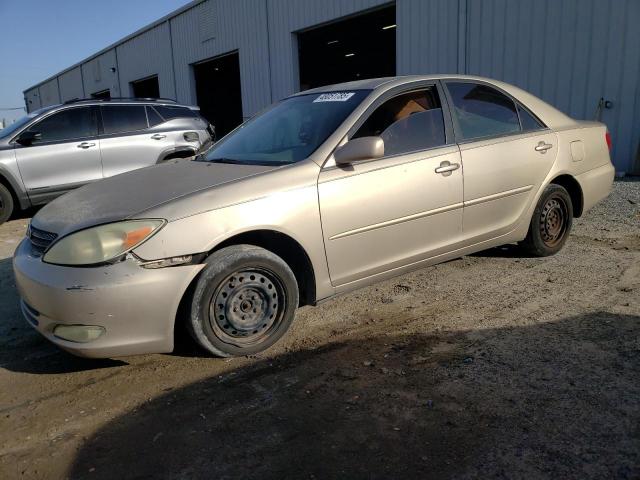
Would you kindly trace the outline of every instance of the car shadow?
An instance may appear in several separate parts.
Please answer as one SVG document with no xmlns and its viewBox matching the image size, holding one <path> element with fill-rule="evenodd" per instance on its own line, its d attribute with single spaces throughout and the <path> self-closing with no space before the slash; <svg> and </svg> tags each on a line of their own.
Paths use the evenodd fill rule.
<svg viewBox="0 0 640 480">
<path fill-rule="evenodd" d="M 127 365 L 127 363 L 120 360 L 103 360 L 85 359 L 76 357 L 61 350 L 50 343 L 31 327 L 22 316 L 19 305 L 19 297 L 16 287 L 10 258 L 0 259 L 0 367 L 10 371 L 37 374 L 66 373 Z"/>
<path fill-rule="evenodd" d="M 84 443 L 68 473 L 69 478 L 207 478 L 234 479 L 363 478 L 637 478 L 640 473 L 640 355 L 637 343 L 640 327 L 639 316 L 596 312 L 553 322 L 494 329 L 396 335 L 387 334 L 351 339 L 321 347 L 286 353 L 164 394 L 113 420 Z"/>
</svg>

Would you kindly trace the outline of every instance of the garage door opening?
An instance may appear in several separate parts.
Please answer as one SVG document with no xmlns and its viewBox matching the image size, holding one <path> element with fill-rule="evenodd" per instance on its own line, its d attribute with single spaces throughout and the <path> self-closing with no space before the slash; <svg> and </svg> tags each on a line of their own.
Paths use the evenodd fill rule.
<svg viewBox="0 0 640 480">
<path fill-rule="evenodd" d="M 111 90 L 108 89 L 100 91 L 91 94 L 91 98 L 98 99 L 110 99 L 111 97 L 110 91 Z"/>
<path fill-rule="evenodd" d="M 140 98 L 160 98 L 159 88 L 159 84 L 157 75 L 152 76 L 147 78 L 130 82 L 133 97 Z"/>
<path fill-rule="evenodd" d="M 239 59 L 238 53 L 234 53 L 225 56 L 195 64 L 193 66 L 196 88 L 197 102 L 202 114 L 215 128 L 217 138 L 220 138 L 242 123 L 243 119 L 242 112 Z"/>
<path fill-rule="evenodd" d="M 347 81 L 396 75 L 396 18 L 395 5 L 298 33 L 298 53 L 301 90 Z"/>
</svg>

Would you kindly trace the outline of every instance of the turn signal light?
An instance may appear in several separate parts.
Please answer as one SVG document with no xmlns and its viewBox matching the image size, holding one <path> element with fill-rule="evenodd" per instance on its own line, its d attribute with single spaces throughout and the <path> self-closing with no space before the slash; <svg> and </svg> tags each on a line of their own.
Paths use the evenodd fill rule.
<svg viewBox="0 0 640 480">
<path fill-rule="evenodd" d="M 611 150 L 612 146 L 612 142 L 610 133 L 607 131 L 605 135 L 605 139 L 609 150 Z"/>
</svg>

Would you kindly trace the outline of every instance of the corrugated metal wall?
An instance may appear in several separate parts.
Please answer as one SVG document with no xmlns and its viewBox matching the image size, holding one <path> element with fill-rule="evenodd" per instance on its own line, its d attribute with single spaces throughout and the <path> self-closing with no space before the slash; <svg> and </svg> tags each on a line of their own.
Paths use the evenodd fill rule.
<svg viewBox="0 0 640 480">
<path fill-rule="evenodd" d="M 640 0 L 396 0 L 397 74 L 458 73 L 477 74 L 500 79 L 523 87 L 576 118 L 593 119 L 600 97 L 613 101 L 613 109 L 601 111 L 601 119 L 610 127 L 614 140 L 614 160 L 619 171 L 640 170 L 639 148 L 640 136 Z M 243 111 L 246 118 L 272 102 L 296 92 L 299 87 L 296 32 L 351 15 L 392 3 L 386 0 L 209 0 L 191 5 L 176 15 L 161 22 L 59 76 L 59 99 L 51 80 L 24 92 L 30 111 L 44 105 L 109 89 L 112 96 L 130 96 L 129 82 L 158 74 L 161 95 L 189 103 L 196 103 L 192 64 L 235 51 L 239 52 Z"/>
<path fill-rule="evenodd" d="M 247 118 L 271 103 L 269 75 L 269 56 L 267 28 L 266 2 L 262 0 L 218 0 L 202 3 L 171 19 L 171 31 L 176 82 L 177 100 L 183 102 L 196 103 L 192 64 L 235 51 L 239 53 L 243 115 Z"/>
<path fill-rule="evenodd" d="M 49 81 L 44 83 L 39 86 L 39 92 L 40 100 L 42 105 L 50 105 L 60 103 L 60 99 L 58 87 L 58 81 L 57 77 Z"/>
<path fill-rule="evenodd" d="M 81 67 L 76 67 L 62 74 L 58 77 L 61 101 L 63 102 L 75 98 L 84 98 L 85 94 L 83 88 Z"/>
<path fill-rule="evenodd" d="M 171 42 L 169 22 L 165 22 L 137 36 L 116 47 L 119 80 L 122 96 L 132 96 L 133 93 L 130 82 L 154 75 L 158 76 L 159 89 L 161 97 L 170 98 L 176 98 L 175 85 L 171 52 Z"/>
<path fill-rule="evenodd" d="M 97 92 L 103 91 L 108 89 L 113 97 L 121 96 L 120 92 L 117 69 L 116 50 L 111 49 L 82 64 L 82 78 L 85 95 L 88 97 Z"/>
<path fill-rule="evenodd" d="M 575 118 L 594 119 L 600 97 L 613 101 L 613 109 L 602 111 L 601 120 L 607 124 L 613 136 L 615 165 L 619 171 L 632 171 L 640 137 L 640 102 L 638 98 L 638 86 L 640 82 L 640 0 L 536 0 L 484 0 L 468 2 L 466 20 L 466 73 L 498 78 L 519 86 L 540 97 Z"/>
<path fill-rule="evenodd" d="M 299 87 L 297 45 L 297 40 L 294 32 L 305 29 L 378 6 L 391 3 L 387 0 L 326 0 L 322 1 L 312 0 L 268 0 L 269 47 L 271 59 L 271 70 L 270 74 L 273 100 L 278 100 L 298 91 Z"/>
</svg>

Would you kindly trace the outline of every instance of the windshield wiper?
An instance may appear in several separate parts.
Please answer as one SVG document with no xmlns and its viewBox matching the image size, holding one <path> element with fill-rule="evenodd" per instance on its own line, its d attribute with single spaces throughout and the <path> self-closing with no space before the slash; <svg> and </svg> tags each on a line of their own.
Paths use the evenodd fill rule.
<svg viewBox="0 0 640 480">
<path fill-rule="evenodd" d="M 250 163 L 248 163 L 244 161 L 227 158 L 220 158 L 206 159 L 205 157 L 204 161 L 207 161 L 212 163 L 216 163 L 237 164 L 246 165 Z"/>
</svg>

